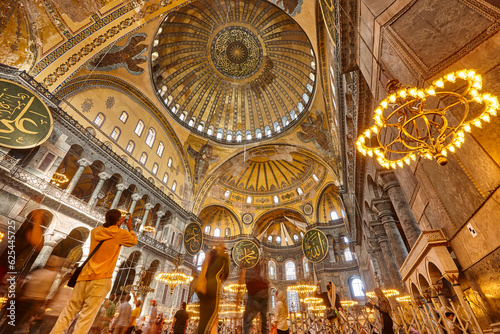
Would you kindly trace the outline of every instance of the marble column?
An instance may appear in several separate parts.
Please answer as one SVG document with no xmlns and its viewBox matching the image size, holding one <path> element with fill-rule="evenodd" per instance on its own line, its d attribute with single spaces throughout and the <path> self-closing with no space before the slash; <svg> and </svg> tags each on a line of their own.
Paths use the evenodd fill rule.
<svg viewBox="0 0 500 334">
<path fill-rule="evenodd" d="M 126 185 L 122 184 L 117 184 L 117 191 L 114 198 L 112 203 L 110 209 L 114 209 L 116 208 L 118 204 L 120 199 L 123 192 L 127 187 Z"/>
<path fill-rule="evenodd" d="M 84 170 L 87 166 L 91 165 L 92 162 L 86 159 L 83 158 L 78 160 L 79 166 L 76 172 L 70 182 L 68 186 L 65 190 L 66 193 L 71 194 L 74 189 L 79 181 Z"/>
<path fill-rule="evenodd" d="M 390 245 L 383 225 L 381 224 L 373 224 L 372 227 L 374 228 L 378 243 L 381 250 L 394 287 L 403 292 L 404 288 L 401 276 L 399 272 L 399 268 L 397 264 Z"/>
<path fill-rule="evenodd" d="M 132 213 L 133 214 L 138 201 L 142 198 L 142 195 L 137 194 L 133 194 L 132 197 L 132 202 L 128 211 L 132 217 Z"/>
<path fill-rule="evenodd" d="M 157 214 L 157 218 L 155 227 L 154 238 L 156 239 L 158 235 L 158 231 L 160 224 L 161 219 L 165 214 L 165 212 L 163 211 L 157 211 L 156 216 Z"/>
<path fill-rule="evenodd" d="M 66 237 L 66 234 L 61 233 L 57 232 L 53 232 L 53 234 L 44 237 L 44 244 L 40 252 L 34 262 L 31 268 L 40 267 L 44 267 L 54 248 L 58 243 Z"/>
<path fill-rule="evenodd" d="M 386 201 L 382 201 L 374 204 L 376 208 L 378 214 L 377 219 L 382 223 L 384 228 L 391 247 L 396 259 L 398 266 L 401 267 L 405 260 L 408 255 L 408 251 L 405 245 L 394 218 L 394 215 L 391 209 L 391 203 Z"/>
<path fill-rule="evenodd" d="M 88 204 L 90 205 L 88 206 L 95 206 L 95 205 L 97 202 L 99 193 L 101 190 L 106 180 L 110 178 L 112 176 L 107 173 L 103 172 L 102 172 L 98 174 L 99 178 L 98 184 L 96 186 L 92 194 Z"/>
<path fill-rule="evenodd" d="M 340 262 L 340 257 L 338 243 L 334 238 L 333 243 L 333 249 L 335 258 L 335 262 Z"/>
<path fill-rule="evenodd" d="M 388 270 L 388 267 L 383 255 L 377 238 L 374 238 L 374 239 L 370 241 L 371 249 L 370 255 L 374 257 L 377 262 L 380 272 L 381 277 L 384 284 L 382 285 L 386 288 L 389 288 L 393 286 L 395 284 L 393 284 L 391 276 Z"/>
<path fill-rule="evenodd" d="M 406 198 L 394 173 L 395 172 L 384 172 L 381 176 L 384 183 L 384 190 L 389 196 L 397 215 L 409 244 L 411 249 L 416 242 L 421 232 L 420 228 L 415 218 Z"/>
<path fill-rule="evenodd" d="M 153 207 L 154 206 L 150 203 L 146 203 L 145 208 L 145 212 L 142 218 L 141 227 L 140 225 L 140 230 L 142 231 L 146 224 L 147 219 L 150 211 Z"/>
</svg>

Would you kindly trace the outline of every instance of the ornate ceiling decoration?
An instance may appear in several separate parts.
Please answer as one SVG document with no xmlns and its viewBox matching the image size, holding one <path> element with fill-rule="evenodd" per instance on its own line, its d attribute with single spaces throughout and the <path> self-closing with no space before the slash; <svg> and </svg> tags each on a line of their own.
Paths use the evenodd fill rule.
<svg viewBox="0 0 500 334">
<path fill-rule="evenodd" d="M 266 213 L 257 220 L 254 227 L 254 235 L 262 242 L 273 245 L 282 246 L 300 245 L 307 226 L 307 222 L 303 216 L 296 211 L 285 209 L 278 209 Z"/>
<path fill-rule="evenodd" d="M 151 58 L 153 80 L 157 94 L 167 110 L 181 124 L 192 132 L 222 143 L 235 144 L 262 140 L 276 136 L 295 125 L 306 112 L 311 104 L 316 78 L 316 64 L 313 50 L 307 36 L 297 23 L 278 7 L 267 1 L 242 0 L 227 2 L 217 0 L 195 1 L 171 13 L 162 23 L 154 39 Z"/>
<path fill-rule="evenodd" d="M 241 225 L 238 219 L 228 208 L 221 206 L 216 205 L 212 205 L 204 208 L 199 215 L 203 230 L 207 225 L 211 226 L 209 235 L 213 235 L 216 228 L 220 229 L 221 235 L 222 237 L 226 236 L 226 228 L 230 228 L 230 236 L 238 235 L 242 233 Z"/>
<path fill-rule="evenodd" d="M 323 222 L 327 222 L 332 220 L 332 212 L 335 212 L 339 219 L 343 217 L 343 206 L 339 196 L 339 191 L 338 187 L 334 185 L 331 185 L 324 189 L 322 193 L 318 203 L 317 214 L 317 221 Z"/>
</svg>

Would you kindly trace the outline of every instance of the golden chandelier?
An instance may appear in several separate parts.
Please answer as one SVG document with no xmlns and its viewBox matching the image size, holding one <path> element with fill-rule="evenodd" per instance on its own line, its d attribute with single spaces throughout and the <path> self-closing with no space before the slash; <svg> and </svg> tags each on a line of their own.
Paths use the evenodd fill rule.
<svg viewBox="0 0 500 334">
<path fill-rule="evenodd" d="M 453 152 L 463 144 L 465 139 L 465 132 L 470 132 L 472 125 L 480 128 L 483 122 L 490 122 L 490 118 L 497 115 L 500 106 L 497 98 L 488 93 L 481 93 L 482 85 L 482 78 L 473 70 L 462 70 L 450 73 L 434 81 L 431 85 L 424 89 L 401 86 L 394 80 L 390 82 L 389 95 L 381 101 L 379 106 L 375 109 L 373 118 L 376 123 L 360 135 L 356 143 L 358 149 L 363 155 L 376 156 L 377 161 L 385 168 L 403 167 L 403 163 L 409 164 L 417 159 L 417 155 L 427 159 L 435 158 L 440 165 L 447 165 L 447 152 Z"/>
<path fill-rule="evenodd" d="M 294 291 L 298 293 L 300 301 L 304 303 L 304 299 L 308 293 L 312 293 L 316 291 L 317 290 L 317 286 L 315 285 L 303 283 L 299 283 L 299 284 L 287 287 L 287 292 Z"/>
<path fill-rule="evenodd" d="M 178 267 L 181 262 L 181 257 L 179 253 L 176 261 L 174 261 L 175 267 L 172 272 L 161 272 L 156 275 L 155 279 L 162 282 L 166 284 L 170 287 L 170 294 L 172 294 L 174 289 L 179 285 L 190 283 L 193 279 L 193 277 L 185 274 L 179 271 Z"/>
<path fill-rule="evenodd" d="M 398 291 L 394 289 L 384 289 L 382 291 L 385 296 L 389 298 L 390 297 L 394 297 L 399 295 L 400 294 L 399 291 Z M 370 298 L 375 298 L 376 296 L 375 292 L 373 291 L 369 291 L 371 292 L 366 292 L 365 295 Z"/>
</svg>

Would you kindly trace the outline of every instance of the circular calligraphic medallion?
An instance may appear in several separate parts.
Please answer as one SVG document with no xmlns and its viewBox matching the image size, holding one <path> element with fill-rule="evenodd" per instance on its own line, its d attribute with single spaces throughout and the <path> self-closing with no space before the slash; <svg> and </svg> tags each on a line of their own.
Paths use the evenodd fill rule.
<svg viewBox="0 0 500 334">
<path fill-rule="evenodd" d="M 311 229 L 305 233 L 302 243 L 303 252 L 307 259 L 312 262 L 315 263 L 321 262 L 327 254 L 328 250 L 328 241 L 326 235 L 321 231 L 317 229 Z"/>
<path fill-rule="evenodd" d="M 184 233 L 183 239 L 184 247 L 187 253 L 192 256 L 196 255 L 201 249 L 203 242 L 203 235 L 201 227 L 198 223 L 192 222 L 186 226 Z"/>
<path fill-rule="evenodd" d="M 233 26 L 222 29 L 214 38 L 211 47 L 211 54 L 212 60 L 216 68 L 223 74 L 231 78 L 235 78 L 239 79 L 248 77 L 255 73 L 262 63 L 263 55 L 262 47 L 256 35 L 248 29 L 238 26 Z"/>
<path fill-rule="evenodd" d="M 47 106 L 36 94 L 19 84 L 11 81 L 0 79 L 0 145 L 5 147 L 18 149 L 34 147 L 40 145 L 47 140 L 52 131 L 53 125 L 53 121 L 51 113 Z"/>
<path fill-rule="evenodd" d="M 256 243 L 250 240 L 240 240 L 234 247 L 232 251 L 233 260 L 238 266 L 244 269 L 248 269 L 254 267 L 258 263 L 260 255 L 259 249 Z"/>
<path fill-rule="evenodd" d="M 251 224 L 253 220 L 253 216 L 249 213 L 245 213 L 242 217 L 243 222 L 248 225 L 249 224 Z"/>
<path fill-rule="evenodd" d="M 303 206 L 303 212 L 307 215 L 311 215 L 313 213 L 313 209 L 312 205 L 308 203 Z"/>
</svg>

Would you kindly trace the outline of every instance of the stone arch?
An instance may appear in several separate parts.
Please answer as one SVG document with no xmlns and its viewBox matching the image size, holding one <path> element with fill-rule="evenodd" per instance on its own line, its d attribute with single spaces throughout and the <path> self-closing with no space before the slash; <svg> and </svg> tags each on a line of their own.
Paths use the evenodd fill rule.
<svg viewBox="0 0 500 334">
<path fill-rule="evenodd" d="M 115 173 L 105 181 L 98 195 L 96 206 L 102 207 L 108 209 L 110 208 L 115 198 L 115 196 L 118 190 L 117 185 L 123 183 L 123 178 L 119 173 Z"/>
<path fill-rule="evenodd" d="M 66 189 L 68 186 L 71 180 L 74 176 L 79 166 L 78 160 L 85 157 L 85 152 L 81 145 L 73 144 L 69 149 L 57 168 L 54 175 L 62 175 L 66 178 L 66 182 L 55 183 L 56 186 L 62 189 Z"/>
<path fill-rule="evenodd" d="M 228 226 L 231 230 L 231 236 L 238 235 L 242 233 L 243 229 L 242 225 L 236 213 L 228 207 L 219 205 L 210 205 L 203 208 L 200 212 L 198 216 L 200 219 L 203 231 L 207 225 L 211 225 L 211 234 L 215 230 L 215 226 L 214 222 L 219 222 L 221 230 L 223 230 Z M 224 237 L 226 235 L 221 235 Z"/>
<path fill-rule="evenodd" d="M 333 183 L 328 183 L 330 184 L 325 185 L 320 193 L 316 207 L 316 221 L 321 222 L 328 222 L 333 220 L 330 212 L 334 212 L 338 215 L 336 219 L 342 219 L 345 211 L 344 210 L 342 202 L 339 196 L 339 191 L 337 186 Z"/>
<path fill-rule="evenodd" d="M 121 287 L 133 284 L 137 271 L 136 269 L 142 255 L 141 251 L 133 251 L 129 256 L 126 261 L 125 261 L 119 266 L 118 273 L 115 279 L 113 287 L 111 293 L 115 293 L 119 299 L 123 294 L 127 294 L 121 289 Z"/>
<path fill-rule="evenodd" d="M 44 245 L 44 232 L 50 225 L 53 219 L 53 214 L 47 210 L 41 209 L 37 209 L 28 213 L 28 214 L 25 220 L 17 230 L 15 234 L 15 249 L 14 249 L 16 258 L 14 271 L 18 272 L 22 276 L 28 273 Z M 0 256 L 1 263 L 7 263 L 9 252 L 9 248 L 6 248 Z"/>
<path fill-rule="evenodd" d="M 90 200 L 92 194 L 98 183 L 100 179 L 99 174 L 105 170 L 104 162 L 98 160 L 94 160 L 92 164 L 86 167 L 85 168 L 74 189 L 71 194 L 87 202 Z"/>
<path fill-rule="evenodd" d="M 71 230 L 69 234 L 55 246 L 51 254 L 66 259 L 64 263 L 64 267 L 68 268 L 72 266 L 76 263 L 81 260 L 83 253 L 82 248 L 88 237 L 90 233 L 89 229 L 85 227 L 78 227 Z"/>
<path fill-rule="evenodd" d="M 144 277 L 143 277 L 141 281 L 143 285 L 148 286 L 150 286 L 152 282 L 156 272 L 158 271 L 160 265 L 160 261 L 157 259 L 156 259 L 152 261 L 149 266 L 147 270 L 146 268 L 146 273 Z"/>
</svg>

